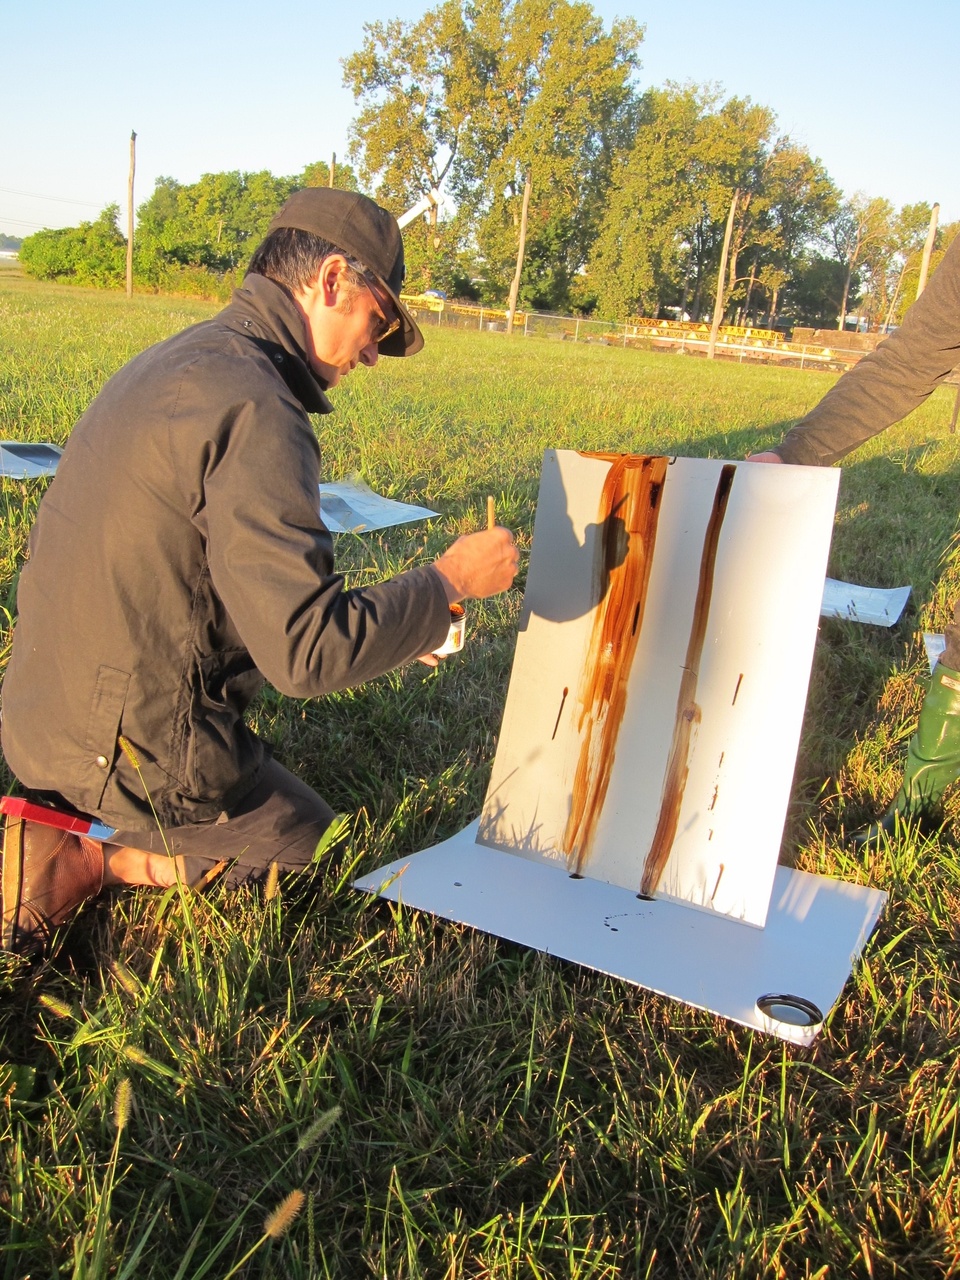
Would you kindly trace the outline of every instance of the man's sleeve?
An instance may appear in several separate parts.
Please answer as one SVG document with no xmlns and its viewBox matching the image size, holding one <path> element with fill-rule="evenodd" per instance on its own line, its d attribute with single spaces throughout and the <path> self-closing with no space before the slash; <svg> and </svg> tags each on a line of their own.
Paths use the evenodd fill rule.
<svg viewBox="0 0 960 1280">
<path fill-rule="evenodd" d="M 392 669 L 440 646 L 449 627 L 449 610 L 441 576 L 429 566 L 410 570 L 369 588 L 347 590 L 342 576 L 333 571 L 332 537 L 319 520 L 319 452 L 307 419 L 293 406 L 244 404 L 226 432 L 226 445 L 206 474 L 204 518 L 208 561 L 213 584 L 259 670 L 278 690 L 292 696 L 308 697 L 355 685 Z"/>
<path fill-rule="evenodd" d="M 828 465 L 840 459 L 867 440 L 903 418 L 926 399 L 935 388 L 960 362 L 960 237 L 956 237 L 920 298 L 908 309 L 902 326 L 842 377 L 823 398 L 786 436 L 774 450 L 785 462 L 812 465 Z"/>
</svg>

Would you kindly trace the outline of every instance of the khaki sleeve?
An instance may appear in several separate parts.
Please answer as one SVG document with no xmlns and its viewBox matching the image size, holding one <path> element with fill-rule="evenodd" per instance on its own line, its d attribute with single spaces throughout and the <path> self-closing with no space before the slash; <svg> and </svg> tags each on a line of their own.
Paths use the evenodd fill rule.
<svg viewBox="0 0 960 1280">
<path fill-rule="evenodd" d="M 960 235 L 949 248 L 921 297 L 908 309 L 902 326 L 843 376 L 823 398 L 786 436 L 774 450 L 785 462 L 812 465 L 830 465 L 848 454 L 862 443 L 902 419 L 925 400 L 960 362 Z"/>
</svg>

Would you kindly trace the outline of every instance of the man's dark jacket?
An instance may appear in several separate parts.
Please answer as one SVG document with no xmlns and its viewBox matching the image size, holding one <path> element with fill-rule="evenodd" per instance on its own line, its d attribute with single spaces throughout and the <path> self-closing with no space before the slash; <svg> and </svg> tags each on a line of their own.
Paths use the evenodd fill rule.
<svg viewBox="0 0 960 1280">
<path fill-rule="evenodd" d="M 125 830 L 152 826 L 147 789 L 165 826 L 215 819 L 256 784 L 264 747 L 244 723 L 244 711 L 266 678 L 285 695 L 307 697 L 357 684 L 438 647 L 447 632 L 449 614 L 441 576 L 426 566 L 367 589 L 349 590 L 333 569 L 332 538 L 319 519 L 319 447 L 307 413 L 329 413 L 332 407 L 306 363 L 304 318 L 285 289 L 252 275 L 222 313 L 140 354 L 108 382 L 75 427 L 38 516 L 18 590 L 18 621 L 3 690 L 2 744 L 11 769 L 27 788 L 58 792 L 79 809 Z M 141 765 L 142 780 L 118 743 L 126 737 Z"/>
</svg>

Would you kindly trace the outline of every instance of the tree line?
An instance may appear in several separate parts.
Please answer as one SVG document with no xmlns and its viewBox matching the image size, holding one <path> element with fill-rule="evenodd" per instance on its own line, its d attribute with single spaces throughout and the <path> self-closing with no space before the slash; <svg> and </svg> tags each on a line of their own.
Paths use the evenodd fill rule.
<svg viewBox="0 0 960 1280">
<path fill-rule="evenodd" d="M 334 185 L 366 191 L 398 215 L 441 183 L 455 210 L 438 222 L 435 211 L 406 230 L 409 291 L 433 289 L 502 306 L 520 259 L 519 302 L 525 308 L 622 320 L 631 315 L 704 317 L 712 312 L 727 214 L 736 199 L 724 289 L 728 321 L 736 323 L 838 325 L 851 313 L 875 326 L 896 323 L 913 298 L 932 208 L 923 202 L 897 209 L 883 197 L 844 196 L 819 160 L 779 131 L 773 110 L 709 85 L 675 84 L 641 90 L 638 84 L 643 28 L 628 18 L 606 26 L 586 0 L 444 0 L 417 20 L 365 24 L 362 47 L 343 61 L 343 77 L 358 107 L 350 132 L 350 164 L 336 166 Z M 330 182 L 330 165 L 318 161 L 292 177 L 240 172 L 208 174 L 190 185 L 164 176 L 138 212 L 133 275 L 138 287 L 223 295 L 236 281 L 276 209 L 294 189 Z M 107 286 L 123 283 L 125 244 L 113 205 L 94 222 L 25 238 L 20 259 L 32 275 Z M 960 228 L 956 223 L 940 228 L 933 264 Z M 524 191 L 530 206 L 524 245 L 519 244 Z"/>
</svg>

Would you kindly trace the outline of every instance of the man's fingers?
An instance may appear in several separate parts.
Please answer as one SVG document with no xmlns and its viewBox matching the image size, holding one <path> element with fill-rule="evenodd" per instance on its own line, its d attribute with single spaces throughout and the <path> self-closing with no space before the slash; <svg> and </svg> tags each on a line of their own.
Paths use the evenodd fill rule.
<svg viewBox="0 0 960 1280">
<path fill-rule="evenodd" d="M 502 592 L 511 586 L 519 566 L 519 554 L 512 532 L 501 526 L 459 537 L 433 565 L 446 583 L 449 602 L 472 598 L 483 598 Z"/>
</svg>

